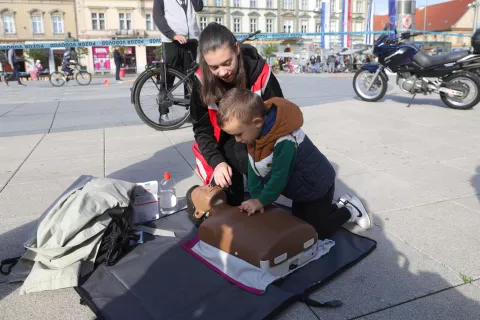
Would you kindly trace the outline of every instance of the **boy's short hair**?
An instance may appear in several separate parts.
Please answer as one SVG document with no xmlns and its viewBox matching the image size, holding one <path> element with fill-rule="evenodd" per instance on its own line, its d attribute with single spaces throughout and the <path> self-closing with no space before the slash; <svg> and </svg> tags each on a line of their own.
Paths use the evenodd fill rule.
<svg viewBox="0 0 480 320">
<path fill-rule="evenodd" d="M 218 126 L 221 127 L 232 118 L 236 118 L 243 123 L 248 123 L 256 117 L 264 117 L 266 113 L 266 108 L 262 98 L 258 95 L 247 89 L 239 88 L 232 88 L 226 92 L 218 104 L 217 121 Z"/>
</svg>

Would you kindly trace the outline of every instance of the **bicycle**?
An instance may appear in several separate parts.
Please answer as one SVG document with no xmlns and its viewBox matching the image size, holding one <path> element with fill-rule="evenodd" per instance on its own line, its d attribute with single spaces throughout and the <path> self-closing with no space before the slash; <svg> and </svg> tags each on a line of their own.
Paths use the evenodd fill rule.
<svg viewBox="0 0 480 320">
<path fill-rule="evenodd" d="M 147 65 L 145 71 L 140 74 L 135 81 L 131 89 L 131 102 L 135 107 L 135 111 L 143 122 L 152 128 L 160 131 L 177 129 L 189 120 L 190 116 L 190 98 L 192 94 L 195 78 L 194 74 L 199 69 L 199 64 L 194 60 L 191 50 L 188 51 L 191 57 L 192 63 L 191 68 L 184 73 L 177 69 L 170 67 L 164 62 L 153 61 L 151 65 Z M 153 95 L 155 95 L 155 102 L 149 109 L 140 93 L 147 91 L 146 84 L 154 84 Z M 241 43 L 262 32 L 259 30 L 250 34 L 238 42 Z M 170 119 L 170 115 L 178 109 L 182 113 L 178 119 Z M 164 114 L 167 113 L 169 119 L 166 121 L 162 119 L 160 114 Z M 183 86 L 183 90 L 176 94 L 173 92 L 181 86 Z M 195 44 L 198 40 L 190 40 L 186 43 Z M 170 83 L 166 83 L 169 78 Z"/>
<path fill-rule="evenodd" d="M 70 77 L 64 71 L 56 71 L 51 73 L 49 77 L 50 82 L 53 86 L 58 87 L 63 86 L 67 81 L 70 78 L 73 80 L 73 77 L 79 85 L 86 85 L 90 84 L 92 77 L 90 73 L 84 70 L 80 69 L 78 64 L 72 64 L 73 68 L 71 68 L 74 74 Z"/>
</svg>

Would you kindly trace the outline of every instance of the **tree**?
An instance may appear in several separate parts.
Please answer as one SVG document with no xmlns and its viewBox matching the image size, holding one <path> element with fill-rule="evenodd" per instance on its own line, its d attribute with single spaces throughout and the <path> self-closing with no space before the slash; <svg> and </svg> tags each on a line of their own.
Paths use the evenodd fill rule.
<svg viewBox="0 0 480 320">
<path fill-rule="evenodd" d="M 278 45 L 274 44 L 268 44 L 263 47 L 263 51 L 262 55 L 267 58 L 272 57 L 274 57 L 276 52 L 278 52 Z"/>
<path fill-rule="evenodd" d="M 278 52 L 278 45 L 274 44 L 268 44 L 264 46 L 263 49 L 262 55 L 266 58 L 267 58 L 267 61 L 270 61 L 269 57 L 274 57 L 276 52 Z"/>
<path fill-rule="evenodd" d="M 158 61 L 162 61 L 163 59 L 163 46 L 158 46 L 155 50 L 154 52 L 156 57 L 157 57 Z"/>
<path fill-rule="evenodd" d="M 46 53 L 44 49 L 30 49 L 26 52 L 28 56 L 28 57 L 33 60 L 34 63 L 36 60 L 40 60 L 42 63 L 46 63 L 46 60 L 48 60 L 48 54 Z"/>
</svg>

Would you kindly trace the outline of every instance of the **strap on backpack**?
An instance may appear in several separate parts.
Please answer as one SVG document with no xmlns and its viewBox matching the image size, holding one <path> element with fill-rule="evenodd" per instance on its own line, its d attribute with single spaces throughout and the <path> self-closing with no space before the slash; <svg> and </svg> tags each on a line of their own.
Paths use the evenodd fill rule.
<svg viewBox="0 0 480 320">
<path fill-rule="evenodd" d="M 8 276 L 11 272 L 12 268 L 16 265 L 19 260 L 20 260 L 21 256 L 17 257 L 3 260 L 0 262 L 0 274 Z M 6 271 L 4 271 L 4 267 L 7 267 Z"/>
<path fill-rule="evenodd" d="M 300 300 L 306 304 L 306 305 L 311 307 L 330 308 L 337 308 L 343 305 L 343 302 L 340 300 L 332 300 L 321 303 L 321 302 L 309 298 L 307 293 L 303 293 L 301 298 Z"/>
</svg>

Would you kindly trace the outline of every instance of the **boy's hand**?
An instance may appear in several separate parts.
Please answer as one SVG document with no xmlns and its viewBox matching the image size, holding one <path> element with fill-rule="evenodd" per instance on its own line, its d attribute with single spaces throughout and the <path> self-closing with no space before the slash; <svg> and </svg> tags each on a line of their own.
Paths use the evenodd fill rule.
<svg viewBox="0 0 480 320">
<path fill-rule="evenodd" d="M 239 207 L 241 212 L 243 212 L 244 211 L 248 213 L 248 216 L 255 214 L 258 211 L 260 211 L 260 213 L 264 213 L 264 207 L 260 202 L 258 199 L 249 199 L 251 200 L 244 201 Z"/>
</svg>

